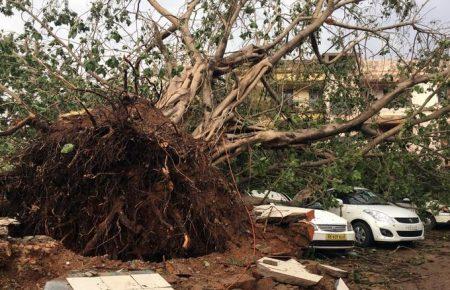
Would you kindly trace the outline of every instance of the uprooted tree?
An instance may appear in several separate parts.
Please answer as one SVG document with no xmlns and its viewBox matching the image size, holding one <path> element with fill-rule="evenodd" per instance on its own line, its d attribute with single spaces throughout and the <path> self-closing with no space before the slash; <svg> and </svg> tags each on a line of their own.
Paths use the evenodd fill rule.
<svg viewBox="0 0 450 290">
<path fill-rule="evenodd" d="M 424 148 L 413 153 L 431 155 L 441 164 L 447 161 L 447 152 L 440 149 L 448 140 L 448 99 L 444 97 L 433 107 L 426 106 L 431 99 L 447 89 L 449 75 L 447 30 L 435 23 L 427 25 L 422 17 L 423 7 L 418 7 L 413 0 L 319 0 L 315 1 L 241 0 L 230 1 L 194 0 L 178 6 L 179 13 L 157 1 L 94 1 L 86 13 L 78 14 L 72 10 L 70 1 L 46 1 L 37 7 L 26 1 L 1 1 L 0 10 L 4 15 L 20 14 L 25 22 L 23 33 L 2 34 L 0 46 L 1 136 L 6 136 L 0 148 L 3 152 L 14 151 L 15 158 L 4 161 L 2 167 L 13 167 L 2 175 L 9 211 L 19 213 L 27 225 L 26 232 L 43 232 L 61 239 L 68 245 L 87 254 L 108 252 L 120 257 L 198 254 L 222 248 L 230 233 L 238 232 L 243 213 L 232 190 L 236 188 L 236 178 L 232 173 L 230 186 L 213 166 L 252 168 L 251 151 L 293 149 L 296 155 L 285 164 L 276 163 L 266 167 L 276 170 L 290 165 L 302 155 L 310 159 L 297 166 L 305 168 L 334 164 L 352 172 L 354 167 L 342 166 L 342 159 L 350 153 L 362 162 L 383 156 L 383 146 L 388 143 L 402 152 L 412 142 Z M 326 89 L 318 98 L 323 110 L 320 118 L 301 118 L 304 112 L 283 96 L 282 70 L 289 81 L 319 79 Z M 365 61 L 387 56 L 395 61 L 396 73 L 382 76 L 391 80 L 381 96 L 375 97 L 367 87 Z M 393 127 L 382 131 L 374 120 L 381 110 L 395 104 L 405 107 L 406 116 Z M 408 101 L 414 91 L 428 94 L 422 105 L 415 106 Z M 339 108 L 339 115 L 330 112 L 329 104 Z M 327 51 L 334 51 L 333 58 L 325 57 Z M 430 141 L 439 144 L 429 148 Z M 411 134 L 414 128 L 421 134 Z"/>
</svg>

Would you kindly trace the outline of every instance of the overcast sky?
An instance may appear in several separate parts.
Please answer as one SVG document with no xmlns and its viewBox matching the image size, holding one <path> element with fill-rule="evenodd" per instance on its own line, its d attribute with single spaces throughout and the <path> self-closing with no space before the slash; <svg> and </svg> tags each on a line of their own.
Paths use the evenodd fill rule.
<svg viewBox="0 0 450 290">
<path fill-rule="evenodd" d="M 427 21 L 437 20 L 450 25 L 450 0 L 428 0 L 428 8 L 426 8 L 424 12 Z M 20 32 L 23 28 L 23 21 L 20 15 L 15 15 L 11 17 L 5 17 L 4 15 L 0 15 L 0 30 L 11 32 Z M 69 7 L 80 14 L 86 12 L 89 8 L 90 4 L 93 0 L 69 0 Z M 175 14 L 176 14 L 180 7 L 181 3 L 185 1 L 175 0 L 161 0 L 160 3 L 165 7 Z M 42 0 L 34 0 L 35 6 L 38 7 L 42 6 L 46 1 Z M 421 4 L 427 2 L 427 0 L 416 0 L 418 4 Z M 293 0 L 284 0 L 284 2 L 293 2 Z"/>
<path fill-rule="evenodd" d="M 416 0 L 416 3 L 420 5 L 428 3 L 420 14 L 424 17 L 421 22 L 423 24 L 436 20 L 440 22 L 440 27 L 446 27 L 446 33 L 450 33 L 450 0 Z M 23 24 L 24 22 L 20 14 L 9 17 L 0 14 L 0 30 L 7 32 L 19 32 L 23 31 Z M 70 8 L 75 11 L 80 15 L 88 11 L 91 5 L 90 4 L 95 0 L 68 0 Z M 159 0 L 160 4 L 174 14 L 178 14 L 186 1 L 184 0 Z M 370 40 L 366 43 L 370 53 L 377 57 L 379 49 L 384 45 L 379 40 L 373 39 L 368 39 Z M 320 51 L 325 52 L 331 52 L 335 51 L 334 47 L 329 50 L 331 44 L 324 37 L 321 43 L 319 47 Z M 242 45 L 239 41 L 238 37 L 228 45 L 228 50 L 234 50 Z M 45 0 L 32 0 L 33 4 L 36 9 L 40 9 L 48 2 Z M 152 11 L 147 1 L 141 1 L 140 7 L 141 11 Z M 282 0 L 282 2 L 288 6 L 293 2 L 294 2 L 299 0 Z M 395 58 L 397 55 L 389 53 L 386 57 L 389 58 Z M 400 39 L 396 42 L 402 43 L 409 40 Z M 409 46 L 405 45 L 406 52 Z M 325 37 L 327 32 L 323 32 Z"/>
</svg>

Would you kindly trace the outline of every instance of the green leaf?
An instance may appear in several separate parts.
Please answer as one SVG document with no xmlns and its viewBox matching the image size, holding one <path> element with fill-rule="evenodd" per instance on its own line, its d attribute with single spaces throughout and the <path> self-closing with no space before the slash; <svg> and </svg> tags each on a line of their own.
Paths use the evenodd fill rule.
<svg viewBox="0 0 450 290">
<path fill-rule="evenodd" d="M 68 143 L 66 144 L 65 144 L 61 150 L 62 155 L 63 154 L 67 154 L 73 151 L 75 147 L 74 144 Z"/>
<path fill-rule="evenodd" d="M 121 35 L 116 31 L 112 31 L 110 35 L 111 39 L 115 40 L 117 44 L 122 38 Z"/>
<path fill-rule="evenodd" d="M 111 68 L 117 68 L 119 66 L 119 62 L 117 58 L 114 56 L 110 58 L 106 61 L 106 65 Z"/>
</svg>

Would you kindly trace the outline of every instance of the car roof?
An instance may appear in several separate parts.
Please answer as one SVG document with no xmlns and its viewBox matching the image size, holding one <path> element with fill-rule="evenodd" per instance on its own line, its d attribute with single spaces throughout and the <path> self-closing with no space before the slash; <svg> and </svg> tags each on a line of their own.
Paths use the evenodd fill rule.
<svg viewBox="0 0 450 290">
<path fill-rule="evenodd" d="M 353 189 L 358 190 L 370 190 L 364 187 L 353 187 Z M 329 191 L 336 190 L 333 188 L 331 188 L 326 191 Z"/>
</svg>

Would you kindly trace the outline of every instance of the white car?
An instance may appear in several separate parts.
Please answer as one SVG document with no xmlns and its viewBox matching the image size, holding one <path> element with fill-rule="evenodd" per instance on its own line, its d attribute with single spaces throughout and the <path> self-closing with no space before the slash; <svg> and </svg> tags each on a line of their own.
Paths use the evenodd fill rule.
<svg viewBox="0 0 450 290">
<path fill-rule="evenodd" d="M 418 215 L 414 212 L 410 210 L 396 206 L 385 201 L 380 197 L 365 188 L 356 187 L 349 193 L 339 193 L 333 189 L 328 190 L 336 197 L 339 207 L 329 209 L 329 211 L 341 216 L 351 223 L 355 232 L 356 244 L 363 247 L 371 245 L 374 241 L 381 242 L 395 242 L 424 240 L 424 226 Z"/>
<path fill-rule="evenodd" d="M 424 219 L 424 223 L 426 227 L 432 229 L 438 224 L 450 224 L 450 211 L 448 206 L 442 204 L 437 201 L 430 201 L 426 203 L 426 210 L 424 214 L 425 215 Z M 416 205 L 411 202 L 409 198 L 404 198 L 402 201 L 394 203 L 401 207 L 409 209 L 417 212 L 418 209 Z"/>
<path fill-rule="evenodd" d="M 441 204 L 437 201 L 432 201 L 427 203 L 427 212 L 428 214 L 426 223 L 427 221 L 432 229 L 436 224 L 450 224 L 450 211 L 448 206 L 446 205 Z"/>
<path fill-rule="evenodd" d="M 307 215 L 313 212 L 314 218 L 311 214 L 311 220 L 302 220 L 299 222 L 304 223 L 308 226 L 311 225 L 310 229 L 314 229 L 314 232 L 309 232 L 307 233 L 311 242 L 309 246 L 312 248 L 321 249 L 348 249 L 353 248 L 355 240 L 355 233 L 352 228 L 351 224 L 347 222 L 347 220 L 332 213 L 322 210 L 303 208 L 279 205 L 271 204 L 255 206 L 253 210 L 257 220 L 270 220 L 282 223 L 284 221 L 291 221 L 301 215 Z"/>
<path fill-rule="evenodd" d="M 256 198 L 263 199 L 266 197 L 267 202 L 272 202 L 276 203 L 278 202 L 287 203 L 291 201 L 292 199 L 288 196 L 285 194 L 273 191 L 265 190 L 263 191 L 253 190 L 248 194 L 251 196 Z"/>
<path fill-rule="evenodd" d="M 310 247 L 318 249 L 349 249 L 353 248 L 355 241 L 355 232 L 354 232 L 351 224 L 345 219 L 333 213 L 322 210 L 314 209 L 314 218 L 310 221 L 314 227 L 314 235 Z"/>
</svg>

